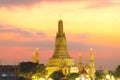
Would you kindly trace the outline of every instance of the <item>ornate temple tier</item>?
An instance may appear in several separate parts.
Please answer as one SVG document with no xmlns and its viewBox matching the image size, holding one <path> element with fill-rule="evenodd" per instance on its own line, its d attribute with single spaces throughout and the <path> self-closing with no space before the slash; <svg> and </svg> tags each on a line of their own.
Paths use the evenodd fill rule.
<svg viewBox="0 0 120 80">
<path fill-rule="evenodd" d="M 75 61 L 71 58 L 51 58 L 50 57 L 49 62 L 47 66 L 52 67 L 53 66 L 62 67 L 62 66 L 65 62 L 68 66 L 72 66 L 71 67 L 75 65 L 74 62 Z"/>
<path fill-rule="evenodd" d="M 65 33 L 63 31 L 63 21 L 61 20 L 59 20 L 58 25 L 58 32 L 56 36 L 55 47 L 54 53 L 52 58 L 70 58 L 70 57 L 67 50 L 66 44 L 66 40 Z"/>
<path fill-rule="evenodd" d="M 79 68 L 75 67 L 75 64 L 73 58 L 70 57 L 67 50 L 66 41 L 65 33 L 63 31 L 63 22 L 64 21 L 60 20 L 58 22 L 58 31 L 56 35 L 55 46 L 54 54 L 53 54 L 52 58 L 49 59 L 46 69 L 48 70 L 48 75 L 49 75 L 53 72 L 62 68 L 64 64 L 65 64 L 70 67 L 70 72 L 75 72 L 76 71 L 77 73 L 78 69 Z"/>
</svg>

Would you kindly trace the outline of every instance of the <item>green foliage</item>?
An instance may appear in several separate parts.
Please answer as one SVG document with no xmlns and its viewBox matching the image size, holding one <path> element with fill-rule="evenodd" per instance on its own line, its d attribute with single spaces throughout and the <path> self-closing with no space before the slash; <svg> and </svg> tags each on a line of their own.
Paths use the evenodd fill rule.
<svg viewBox="0 0 120 80">
<path fill-rule="evenodd" d="M 30 78 L 28 77 L 33 76 L 31 75 L 35 73 L 35 69 L 38 64 L 37 63 L 29 62 L 21 62 L 19 65 L 19 71 L 20 75 L 25 76 L 23 77 Z"/>
<path fill-rule="evenodd" d="M 79 77 L 79 74 L 77 73 L 71 73 L 67 75 L 67 79 L 69 80 L 70 79 L 74 79 Z"/>
<path fill-rule="evenodd" d="M 115 74 L 114 72 L 115 76 L 115 77 L 119 78 L 120 76 L 120 66 L 119 64 L 115 70 Z"/>
<path fill-rule="evenodd" d="M 103 79 L 105 75 L 101 72 L 96 71 L 95 73 L 96 79 Z"/>
<path fill-rule="evenodd" d="M 61 72 L 63 71 L 54 71 L 49 77 L 55 80 L 59 80 L 64 77 L 66 76 Z"/>
<path fill-rule="evenodd" d="M 40 64 L 31 62 L 21 62 L 19 65 L 19 72 L 20 76 L 22 76 L 26 78 L 31 78 L 33 74 L 34 75 L 38 77 L 45 77 L 43 76 L 47 75 L 47 71 L 45 70 L 46 66 L 45 68 L 44 64 Z"/>
<path fill-rule="evenodd" d="M 46 68 L 44 64 L 38 64 L 36 68 L 36 73 L 33 75 L 36 75 L 38 77 L 45 77 L 47 74 L 48 73 L 46 69 L 45 71 Z"/>
</svg>

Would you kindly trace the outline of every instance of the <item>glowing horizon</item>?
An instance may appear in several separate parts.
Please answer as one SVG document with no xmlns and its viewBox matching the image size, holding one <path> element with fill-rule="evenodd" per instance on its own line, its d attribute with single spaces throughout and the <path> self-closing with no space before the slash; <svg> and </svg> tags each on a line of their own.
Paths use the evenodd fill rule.
<svg viewBox="0 0 120 80">
<path fill-rule="evenodd" d="M 0 1 L 0 37 L 0 60 L 1 64 L 18 64 L 18 62 L 23 61 L 31 61 L 34 51 L 37 47 L 38 49 L 39 47 L 40 59 L 41 64 L 42 62 L 46 64 L 48 59 L 51 57 L 54 51 L 55 38 L 57 30 L 57 25 L 59 18 L 60 13 L 62 16 L 64 31 L 66 35 L 68 50 L 69 54 L 75 59 L 76 65 L 78 62 L 78 55 L 80 52 L 83 57 L 84 63 L 85 65 L 89 60 L 89 49 L 92 48 L 95 56 L 95 60 L 97 69 L 101 66 L 106 67 L 110 69 L 114 69 L 119 63 L 120 51 L 120 31 L 119 33 L 120 27 L 120 9 L 120 1 L 116 0 L 75 0 L 77 1 L 71 0 L 19 0 L 21 1 L 12 0 L 11 2 L 3 0 L 4 1 Z"/>
</svg>

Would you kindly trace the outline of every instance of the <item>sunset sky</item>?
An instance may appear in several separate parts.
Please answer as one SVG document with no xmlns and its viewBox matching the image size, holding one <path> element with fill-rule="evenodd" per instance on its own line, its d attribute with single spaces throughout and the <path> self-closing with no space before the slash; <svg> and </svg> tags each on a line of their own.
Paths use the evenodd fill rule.
<svg viewBox="0 0 120 80">
<path fill-rule="evenodd" d="M 83 58 L 83 63 L 86 64 L 89 62 L 89 49 L 92 48 L 95 56 L 95 65 L 97 69 L 104 68 L 113 69 L 118 65 L 120 64 L 120 0 L 0 0 L 0 64 L 17 64 L 22 61 L 31 61 L 36 48 L 39 48 L 40 62 L 41 63 L 47 64 L 49 58 L 51 58 L 54 52 L 55 38 L 57 31 L 57 26 L 59 18 L 59 15 L 62 15 L 62 19 L 64 24 L 64 31 L 66 35 L 68 52 L 69 52 L 70 56 L 74 58 L 76 64 L 78 64 L 78 58 L 79 54 L 81 54 Z"/>
</svg>

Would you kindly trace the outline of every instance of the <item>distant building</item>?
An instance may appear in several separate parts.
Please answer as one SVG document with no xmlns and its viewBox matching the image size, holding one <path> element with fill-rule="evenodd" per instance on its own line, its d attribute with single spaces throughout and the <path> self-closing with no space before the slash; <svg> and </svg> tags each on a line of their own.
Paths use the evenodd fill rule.
<svg viewBox="0 0 120 80">
<path fill-rule="evenodd" d="M 16 65 L 0 65 L 0 80 L 17 80 L 18 76 L 18 66 Z"/>
</svg>

